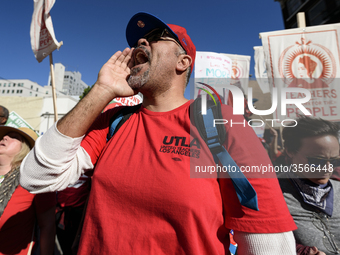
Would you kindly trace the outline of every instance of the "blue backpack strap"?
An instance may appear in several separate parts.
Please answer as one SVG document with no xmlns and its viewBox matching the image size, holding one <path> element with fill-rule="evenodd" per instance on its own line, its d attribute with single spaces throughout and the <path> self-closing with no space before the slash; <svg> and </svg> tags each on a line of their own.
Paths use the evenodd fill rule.
<svg viewBox="0 0 340 255">
<path fill-rule="evenodd" d="M 109 123 L 109 131 L 107 135 L 107 143 L 112 137 L 119 129 L 132 114 L 138 110 L 141 106 L 141 104 L 133 106 L 127 106 L 122 109 L 112 116 Z"/>
<path fill-rule="evenodd" d="M 212 109 L 208 107 L 206 115 L 202 115 L 207 136 L 207 144 L 214 157 L 215 163 L 218 164 L 219 162 L 224 166 L 228 166 L 227 170 L 228 169 L 237 169 L 232 171 L 228 172 L 240 202 L 242 205 L 254 210 L 259 210 L 257 196 L 256 192 L 252 186 L 228 152 L 225 148 L 220 142 L 218 133 L 217 128 L 213 126 L 214 117 Z"/>
<path fill-rule="evenodd" d="M 123 118 L 123 113 L 121 112 L 120 111 L 116 118 L 112 121 L 112 124 L 110 124 L 108 136 L 107 134 L 107 141 L 109 141 L 112 137 L 115 132 L 117 127 L 119 123 Z"/>
</svg>

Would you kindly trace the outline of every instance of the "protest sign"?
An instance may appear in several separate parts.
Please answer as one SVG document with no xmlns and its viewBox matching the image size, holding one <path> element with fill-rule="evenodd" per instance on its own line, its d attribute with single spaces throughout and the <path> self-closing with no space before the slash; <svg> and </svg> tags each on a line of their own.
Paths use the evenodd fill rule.
<svg viewBox="0 0 340 255">
<path fill-rule="evenodd" d="M 293 90 L 290 88 L 298 88 L 310 91 L 311 99 L 302 105 L 315 117 L 319 117 L 331 121 L 339 121 L 340 106 L 340 102 L 337 98 L 340 90 L 339 84 L 340 72 L 340 55 L 339 48 L 340 24 L 327 25 L 286 30 L 264 33 L 260 34 L 266 58 L 268 75 L 274 87 L 278 89 L 279 93 L 284 89 Z M 296 118 L 301 112 L 299 108 L 292 104 L 286 106 L 286 117 L 291 118 Z M 308 93 L 289 92 L 285 93 L 288 100 L 295 99 L 305 98 Z M 278 110 L 274 114 L 275 119 L 280 119 L 281 105 L 278 103 Z"/>
<path fill-rule="evenodd" d="M 267 70 L 266 65 L 265 58 L 262 46 L 255 46 L 254 49 L 254 53 L 255 67 L 254 65 L 255 76 L 260 88 L 264 94 L 270 92 L 270 84 L 268 78 Z"/>
<path fill-rule="evenodd" d="M 104 112 L 108 110 L 109 109 L 119 106 L 132 106 L 137 105 L 142 103 L 143 99 L 142 94 L 138 94 L 130 97 L 118 97 L 113 100 L 108 104 L 104 110 Z"/>
<path fill-rule="evenodd" d="M 222 54 L 228 56 L 232 61 L 231 86 L 232 85 L 236 85 L 238 82 L 245 95 L 247 95 L 248 91 L 249 78 L 250 58 L 250 56 L 239 55 L 235 54 Z"/>
<path fill-rule="evenodd" d="M 204 83 L 214 87 L 222 99 L 222 103 L 227 104 L 228 94 L 229 90 L 225 88 L 225 85 L 229 85 L 231 80 L 232 70 L 232 61 L 227 55 L 211 52 L 204 52 L 196 51 L 195 70 L 195 85 L 194 98 L 201 94 L 206 94 L 205 90 L 199 89 L 198 83 Z"/>
<path fill-rule="evenodd" d="M 9 114 L 9 117 L 7 121 L 6 126 L 14 127 L 15 128 L 26 127 L 31 129 L 34 130 L 34 128 L 29 125 L 20 115 L 13 111 Z"/>
</svg>

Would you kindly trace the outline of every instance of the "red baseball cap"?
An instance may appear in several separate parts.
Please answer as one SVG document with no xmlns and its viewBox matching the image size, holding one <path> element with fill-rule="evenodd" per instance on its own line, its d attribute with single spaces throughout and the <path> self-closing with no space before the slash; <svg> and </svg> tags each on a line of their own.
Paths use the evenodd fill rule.
<svg viewBox="0 0 340 255">
<path fill-rule="evenodd" d="M 155 16 L 151 14 L 143 12 L 141 12 L 134 15 L 130 20 L 127 26 L 126 31 L 126 38 L 128 43 L 130 47 L 132 47 L 137 44 L 138 40 L 143 37 L 148 33 L 155 29 L 160 28 L 164 28 L 168 30 L 172 35 L 181 45 L 188 55 L 192 58 L 191 71 L 192 73 L 195 60 L 196 53 L 196 49 L 191 39 L 187 33 L 186 29 L 182 27 L 177 25 L 167 24 Z"/>
</svg>

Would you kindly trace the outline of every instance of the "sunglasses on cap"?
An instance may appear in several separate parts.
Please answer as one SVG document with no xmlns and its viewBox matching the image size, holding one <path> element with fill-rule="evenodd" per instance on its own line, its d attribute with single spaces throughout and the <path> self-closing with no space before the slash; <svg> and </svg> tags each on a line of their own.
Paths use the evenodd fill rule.
<svg viewBox="0 0 340 255">
<path fill-rule="evenodd" d="M 306 157 L 309 165 L 313 165 L 318 167 L 322 167 L 326 165 L 329 161 L 329 163 L 333 168 L 335 167 L 339 167 L 340 165 L 340 157 L 332 158 L 328 159 L 319 157 Z"/>
<path fill-rule="evenodd" d="M 184 50 L 179 41 L 172 36 L 170 32 L 166 29 L 156 29 L 143 36 L 143 38 L 147 40 L 149 43 L 162 40 L 169 40 L 174 42 Z M 135 47 L 138 45 L 138 41 L 137 44 L 133 47 Z"/>
</svg>

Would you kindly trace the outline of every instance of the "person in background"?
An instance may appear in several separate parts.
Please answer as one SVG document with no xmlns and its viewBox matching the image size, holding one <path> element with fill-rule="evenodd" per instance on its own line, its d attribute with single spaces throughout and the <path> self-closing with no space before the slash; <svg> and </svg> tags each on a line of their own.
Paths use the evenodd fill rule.
<svg viewBox="0 0 340 255">
<path fill-rule="evenodd" d="M 37 135 L 33 130 L 23 127 L 18 129 L 6 126 L 0 126 L 0 254 L 30 254 L 36 249 L 35 245 L 37 233 L 35 232 L 36 224 L 39 226 L 40 237 L 38 235 L 40 247 L 40 255 L 52 255 L 54 250 L 55 232 L 55 206 L 56 202 L 55 193 L 44 193 L 37 195 L 31 194 L 20 186 L 19 181 L 20 173 L 19 169 L 22 161 L 27 154 L 34 145 Z"/>
<path fill-rule="evenodd" d="M 7 108 L 3 106 L 0 105 L 0 125 L 5 125 L 7 122 L 9 116 L 9 112 Z"/>
<path fill-rule="evenodd" d="M 269 154 L 272 161 L 273 162 L 275 162 L 282 154 L 282 149 L 278 144 L 278 132 L 273 128 L 269 128 L 270 132 L 273 137 L 269 145 Z"/>
<path fill-rule="evenodd" d="M 279 180 L 282 191 L 291 214 L 294 219 L 298 229 L 293 231 L 297 244 L 297 254 L 328 254 L 340 254 L 340 184 L 338 181 L 330 180 L 334 168 L 340 166 L 338 134 L 339 128 L 338 124 L 321 119 L 317 119 L 304 116 L 297 119 L 297 125 L 294 127 L 284 127 L 283 132 L 284 144 L 288 166 L 290 166 L 290 171 L 279 175 Z"/>
</svg>

